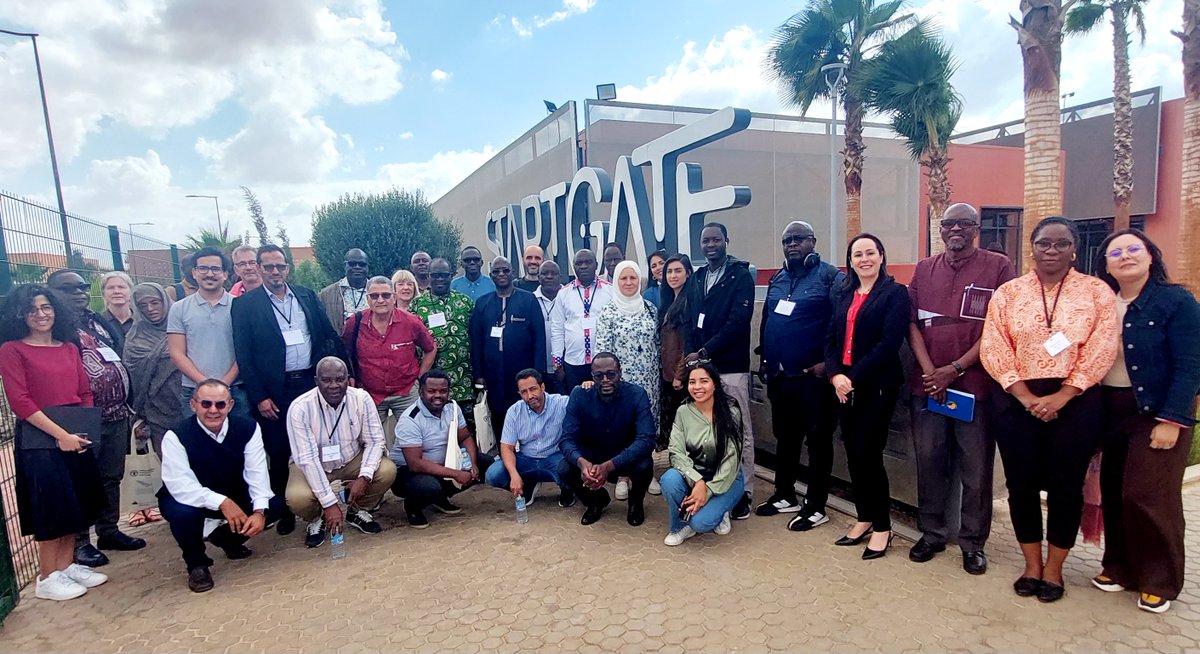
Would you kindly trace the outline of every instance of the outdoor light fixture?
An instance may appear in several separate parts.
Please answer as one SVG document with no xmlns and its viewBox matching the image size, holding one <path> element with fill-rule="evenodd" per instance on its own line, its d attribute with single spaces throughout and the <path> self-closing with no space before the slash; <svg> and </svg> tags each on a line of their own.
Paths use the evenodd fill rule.
<svg viewBox="0 0 1200 654">
<path fill-rule="evenodd" d="M 601 84 L 596 86 L 597 96 L 597 100 L 615 100 L 617 96 L 616 87 L 615 83 L 609 83 L 607 84 Z"/>
<path fill-rule="evenodd" d="M 836 265 L 838 252 L 837 225 L 838 212 L 837 207 L 837 143 L 836 139 L 837 129 L 837 107 L 840 93 L 845 82 L 845 72 L 847 64 L 839 62 L 825 65 L 820 69 L 825 78 L 831 100 L 832 118 L 829 129 L 830 143 L 830 262 Z"/>
<path fill-rule="evenodd" d="M 225 233 L 220 216 L 218 196 L 214 195 L 194 194 L 189 194 L 184 197 L 191 198 L 196 198 L 213 199 L 216 208 L 216 212 L 218 228 L 218 233 L 224 237 Z"/>
<path fill-rule="evenodd" d="M 554 113 L 559 108 L 555 104 L 548 100 L 544 100 L 543 102 L 548 113 Z"/>
</svg>

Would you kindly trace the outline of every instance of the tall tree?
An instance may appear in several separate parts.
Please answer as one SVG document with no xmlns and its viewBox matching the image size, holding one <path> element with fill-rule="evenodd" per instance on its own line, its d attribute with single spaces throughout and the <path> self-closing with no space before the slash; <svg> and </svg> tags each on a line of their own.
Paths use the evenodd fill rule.
<svg viewBox="0 0 1200 654">
<path fill-rule="evenodd" d="M 207 228 L 201 228 L 196 234 L 188 235 L 183 244 L 185 250 L 195 251 L 205 247 L 215 247 L 227 254 L 243 243 L 239 238 L 229 238 L 227 226 L 220 232 Z"/>
<path fill-rule="evenodd" d="M 1110 13 L 1113 30 L 1114 71 L 1113 88 L 1114 150 L 1113 185 L 1114 211 L 1114 229 L 1119 230 L 1130 226 L 1130 205 L 1133 187 L 1133 129 L 1129 53 L 1129 23 L 1132 18 L 1140 43 L 1144 45 L 1146 36 L 1143 7 L 1149 0 L 1082 0 L 1067 15 L 1065 29 L 1068 34 L 1080 34 L 1090 32 L 1100 25 L 1105 14 Z"/>
<path fill-rule="evenodd" d="M 848 84 L 842 99 L 846 118 L 843 157 L 843 175 L 846 194 L 846 230 L 848 239 L 862 230 L 861 193 L 865 146 L 862 133 L 865 110 L 862 100 L 853 90 L 854 82 L 867 55 L 896 34 L 898 29 L 916 20 L 911 14 L 899 14 L 906 0 L 894 0 L 878 3 L 874 0 L 810 0 L 808 6 L 778 28 L 767 56 L 767 65 L 773 76 L 782 84 L 785 100 L 800 107 L 803 115 L 817 98 L 831 98 L 822 69 L 827 64 L 843 63 Z"/>
<path fill-rule="evenodd" d="M 259 240 L 259 245 L 270 243 L 271 239 L 261 203 L 254 192 L 248 186 L 242 186 L 244 198 Z M 249 243 L 248 237 L 244 242 Z"/>
<path fill-rule="evenodd" d="M 282 220 L 278 220 L 276 225 L 277 231 L 277 237 L 278 243 L 282 250 L 285 256 L 285 260 L 290 264 L 294 264 L 293 255 L 290 246 L 290 238 Z"/>
<path fill-rule="evenodd" d="M 1173 32 L 1182 42 L 1182 54 L 1184 85 L 1184 108 L 1181 185 L 1181 213 L 1177 237 L 1179 251 L 1177 278 L 1195 294 L 1200 294 L 1200 0 L 1183 0 L 1183 26 L 1181 31 Z"/>
<path fill-rule="evenodd" d="M 1024 122 L 1024 205 L 1021 231 L 1022 247 L 1028 242 L 1034 226 L 1045 217 L 1062 214 L 1062 177 L 1060 167 L 1061 137 L 1060 114 L 1060 74 L 1064 16 L 1078 0 L 1020 0 L 1021 20 L 1010 18 L 1010 23 L 1017 33 L 1023 60 L 1025 113 Z"/>
<path fill-rule="evenodd" d="M 962 113 L 962 100 L 952 86 L 951 79 L 957 66 L 948 45 L 937 37 L 931 24 L 923 22 L 898 38 L 883 44 L 876 56 L 864 62 L 852 86 L 868 108 L 890 117 L 893 130 L 905 140 L 911 156 L 927 171 L 929 216 L 930 254 L 940 252 L 943 246 L 941 240 L 933 236 L 939 233 L 937 225 L 950 202 L 951 186 L 948 175 L 948 141 Z"/>
</svg>

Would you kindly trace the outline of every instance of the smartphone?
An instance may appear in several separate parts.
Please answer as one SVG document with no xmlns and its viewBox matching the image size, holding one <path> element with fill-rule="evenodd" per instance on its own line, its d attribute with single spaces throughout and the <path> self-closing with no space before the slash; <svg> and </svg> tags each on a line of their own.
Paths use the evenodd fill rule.
<svg viewBox="0 0 1200 654">
<path fill-rule="evenodd" d="M 690 520 L 692 516 L 692 514 L 685 506 L 681 505 L 679 509 L 678 515 L 681 520 L 686 522 Z"/>
</svg>

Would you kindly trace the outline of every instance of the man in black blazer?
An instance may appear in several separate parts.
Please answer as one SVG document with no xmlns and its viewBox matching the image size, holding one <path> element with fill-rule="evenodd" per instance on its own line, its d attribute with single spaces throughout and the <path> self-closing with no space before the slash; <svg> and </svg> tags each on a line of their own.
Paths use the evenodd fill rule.
<svg viewBox="0 0 1200 654">
<path fill-rule="evenodd" d="M 258 249 L 257 260 L 264 279 L 264 285 L 246 293 L 232 303 L 232 317 L 235 351 L 240 377 L 252 407 L 252 414 L 260 425 L 269 464 L 271 490 L 280 498 L 285 494 L 291 453 L 286 426 L 287 410 L 294 399 L 314 386 L 314 364 L 326 355 L 346 358 L 339 334 L 334 331 L 322 304 L 311 289 L 287 284 L 289 266 L 281 247 L 266 243 Z M 287 511 L 277 526 L 277 532 L 284 536 L 295 529 L 295 516 Z"/>
</svg>

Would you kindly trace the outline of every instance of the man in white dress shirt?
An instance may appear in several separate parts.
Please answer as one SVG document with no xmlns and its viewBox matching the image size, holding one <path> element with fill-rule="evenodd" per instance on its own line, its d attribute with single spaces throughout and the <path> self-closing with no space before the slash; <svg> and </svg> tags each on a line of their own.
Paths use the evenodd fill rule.
<svg viewBox="0 0 1200 654">
<path fill-rule="evenodd" d="M 247 539 L 261 532 L 284 509 L 282 498 L 274 497 L 270 488 L 266 456 L 259 426 L 250 419 L 230 414 L 234 402 L 228 385 L 220 380 L 208 379 L 198 384 L 189 404 L 194 413 L 165 434 L 162 443 L 162 488 L 159 492 L 160 510 L 182 552 L 188 571 L 188 587 L 194 592 L 204 592 L 214 587 L 210 569 L 214 562 L 205 553 L 205 525 L 210 520 L 224 520 L 207 537 L 208 542 L 220 547 L 231 560 L 247 558 L 253 553 L 244 545 Z"/>
<path fill-rule="evenodd" d="M 594 355 L 600 352 L 595 346 L 597 316 L 600 310 L 612 300 L 612 284 L 597 277 L 597 261 L 594 253 L 583 248 L 576 253 L 573 264 L 576 276 L 575 281 L 562 288 L 556 297 L 549 319 L 552 361 L 554 377 L 562 385 L 558 390 L 563 394 L 569 394 L 571 389 L 591 379 L 590 364 Z"/>
</svg>

